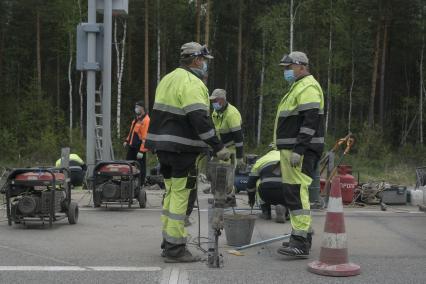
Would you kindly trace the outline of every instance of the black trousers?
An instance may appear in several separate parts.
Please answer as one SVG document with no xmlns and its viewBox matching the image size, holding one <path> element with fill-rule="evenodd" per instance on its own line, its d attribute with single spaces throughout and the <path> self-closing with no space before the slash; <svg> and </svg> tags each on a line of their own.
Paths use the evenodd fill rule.
<svg viewBox="0 0 426 284">
<path fill-rule="evenodd" d="M 141 169 L 140 175 L 141 185 L 144 185 L 146 176 L 146 153 L 144 153 L 144 155 L 142 159 L 137 159 L 137 155 L 139 151 L 139 149 L 134 147 L 129 146 L 128 149 L 127 153 L 126 160 L 133 160 L 137 161 L 140 165 Z"/>
</svg>

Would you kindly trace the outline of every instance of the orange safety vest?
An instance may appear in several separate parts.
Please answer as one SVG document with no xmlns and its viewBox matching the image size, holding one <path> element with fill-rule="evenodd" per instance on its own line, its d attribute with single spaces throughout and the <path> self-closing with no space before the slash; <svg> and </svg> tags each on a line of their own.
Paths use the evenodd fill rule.
<svg viewBox="0 0 426 284">
<path fill-rule="evenodd" d="M 132 121 L 131 127 L 128 135 L 126 139 L 126 142 L 132 147 L 139 147 L 139 152 L 147 152 L 148 150 L 145 146 L 145 141 L 149 127 L 150 119 L 147 113 L 142 120 L 140 117 L 138 117 Z"/>
</svg>

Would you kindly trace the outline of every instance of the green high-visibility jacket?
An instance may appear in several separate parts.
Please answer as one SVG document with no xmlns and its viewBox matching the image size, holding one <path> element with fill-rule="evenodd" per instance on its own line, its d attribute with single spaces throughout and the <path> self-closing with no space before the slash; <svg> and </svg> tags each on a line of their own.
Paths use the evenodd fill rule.
<svg viewBox="0 0 426 284">
<path fill-rule="evenodd" d="M 324 124 L 323 120 L 324 112 L 324 102 L 323 93 L 321 87 L 311 74 L 295 81 L 291 86 L 289 90 L 282 99 L 279 105 L 275 121 L 274 134 L 274 141 L 277 149 L 288 149 L 302 155 L 309 149 L 318 153 L 322 153 L 324 146 Z"/>
<path fill-rule="evenodd" d="M 214 127 L 209 112 L 209 103 L 208 90 L 204 83 L 189 69 L 184 67 L 179 67 L 164 77 L 160 82 L 156 91 L 154 104 L 147 136 L 145 144 L 148 149 L 156 151 L 181 152 L 204 152 L 209 145 L 216 152 L 224 147 L 216 135 Z"/>
<path fill-rule="evenodd" d="M 271 150 L 265 155 L 258 159 L 253 166 L 249 175 L 249 179 L 247 185 L 247 192 L 253 192 L 257 189 L 275 189 L 280 190 L 282 187 L 282 182 L 280 166 L 280 151 L 276 150 Z"/>
<path fill-rule="evenodd" d="M 76 154 L 71 153 L 69 156 L 69 158 L 70 166 L 77 165 L 84 165 L 84 161 Z M 57 160 L 55 164 L 56 167 L 60 167 L 61 165 L 61 158 Z"/>
<path fill-rule="evenodd" d="M 239 111 L 234 106 L 228 103 L 224 106 L 224 109 L 218 111 L 214 110 L 212 117 L 217 133 L 219 133 L 222 143 L 227 147 L 231 146 L 235 146 L 236 150 L 236 158 L 243 158 L 243 144 L 242 121 L 241 116 Z"/>
</svg>

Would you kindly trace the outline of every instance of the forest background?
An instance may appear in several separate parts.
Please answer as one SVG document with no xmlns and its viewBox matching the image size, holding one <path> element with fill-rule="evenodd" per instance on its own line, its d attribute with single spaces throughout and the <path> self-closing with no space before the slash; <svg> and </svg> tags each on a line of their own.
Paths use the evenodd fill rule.
<svg viewBox="0 0 426 284">
<path fill-rule="evenodd" d="M 123 158 L 124 154 L 121 144 L 126 135 L 132 118 L 135 100 L 143 100 L 151 109 L 159 79 L 178 66 L 180 46 L 185 42 L 196 41 L 207 44 L 215 57 L 209 65 L 208 89 L 225 88 L 231 103 L 237 106 L 243 116 L 246 152 L 264 153 L 272 138 L 273 122 L 278 102 L 288 87 L 278 63 L 282 56 L 292 50 L 305 51 L 310 58 L 312 74 L 317 78 L 323 88 L 326 101 L 327 150 L 333 145 L 335 140 L 351 132 L 356 136 L 356 145 L 344 163 L 351 163 L 364 181 L 385 179 L 391 182 L 414 184 L 416 166 L 426 166 L 426 152 L 424 146 L 424 106 L 426 100 L 424 66 L 426 0 L 181 0 L 129 0 L 129 15 L 113 17 L 112 130 L 116 157 Z M 85 74 L 75 69 L 76 24 L 87 21 L 87 0 L 0 0 L 0 165 L 8 166 L 50 164 L 58 158 L 62 146 L 71 146 L 72 151 L 85 157 Z M 98 15 L 98 22 L 102 22 L 102 15 Z"/>
</svg>

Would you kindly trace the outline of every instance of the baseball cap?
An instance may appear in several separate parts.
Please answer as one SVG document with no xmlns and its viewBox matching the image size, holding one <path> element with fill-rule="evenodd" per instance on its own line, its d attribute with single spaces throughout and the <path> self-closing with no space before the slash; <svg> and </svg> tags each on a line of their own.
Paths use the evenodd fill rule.
<svg viewBox="0 0 426 284">
<path fill-rule="evenodd" d="M 215 89 L 212 93 L 212 95 L 208 98 L 211 100 L 213 100 L 217 98 L 221 98 L 226 99 L 226 91 L 223 89 Z"/>
<path fill-rule="evenodd" d="M 202 56 L 209 59 L 213 59 L 214 57 L 210 55 L 210 53 L 206 46 L 200 44 L 196 42 L 190 42 L 182 45 L 180 54 L 182 59 L 183 58 L 191 56 L 194 57 L 198 56 Z"/>
<path fill-rule="evenodd" d="M 308 65 L 309 64 L 309 60 L 305 53 L 298 51 L 294 51 L 289 54 L 284 55 L 282 59 L 281 60 L 279 65 L 284 66 L 288 66 L 292 64 L 304 65 Z"/>
</svg>

